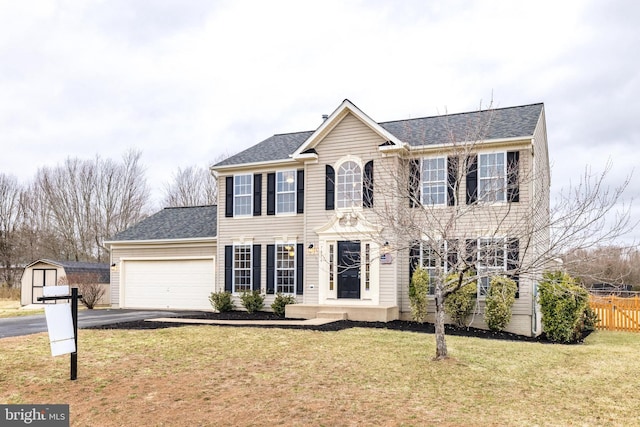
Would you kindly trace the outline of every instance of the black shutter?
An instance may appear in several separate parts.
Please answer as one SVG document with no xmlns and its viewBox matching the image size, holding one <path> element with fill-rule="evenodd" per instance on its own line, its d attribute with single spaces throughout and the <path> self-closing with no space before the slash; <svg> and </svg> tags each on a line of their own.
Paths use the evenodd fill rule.
<svg viewBox="0 0 640 427">
<path fill-rule="evenodd" d="M 477 201 L 478 173 L 478 160 L 476 155 L 467 157 L 466 184 L 466 204 L 472 204 Z"/>
<path fill-rule="evenodd" d="M 373 208 L 373 200 L 374 180 L 373 159 L 365 164 L 364 168 L 363 181 L 363 208 Z"/>
<path fill-rule="evenodd" d="M 518 272 L 519 264 L 519 239 L 508 239 L 507 258 L 507 273 L 510 278 L 515 282 L 517 287 L 516 294 L 516 298 L 519 298 L 519 276 Z"/>
<path fill-rule="evenodd" d="M 451 274 L 452 270 L 457 268 L 458 260 L 458 239 L 451 239 L 447 241 L 447 272 Z"/>
<path fill-rule="evenodd" d="M 261 202 L 262 178 L 262 174 L 254 174 L 254 207 L 253 216 L 261 216 Z"/>
<path fill-rule="evenodd" d="M 303 285 L 304 271 L 304 249 L 303 244 L 297 244 L 296 247 L 296 295 L 302 295 L 304 287 Z"/>
<path fill-rule="evenodd" d="M 477 260 L 477 239 L 467 239 L 465 242 L 466 262 L 468 266 L 472 268 L 473 271 L 475 271 L 475 267 Z"/>
<path fill-rule="evenodd" d="M 455 206 L 455 197 L 457 193 L 458 181 L 457 183 L 458 169 L 458 164 L 459 158 L 456 156 L 452 156 L 447 159 L 447 206 Z"/>
<path fill-rule="evenodd" d="M 519 151 L 515 151 L 511 152 L 507 152 L 507 202 L 519 202 Z"/>
<path fill-rule="evenodd" d="M 421 206 L 420 195 L 420 164 L 419 159 L 411 159 L 409 162 L 409 180 L 408 184 L 409 198 L 409 207 L 416 207 Z"/>
<path fill-rule="evenodd" d="M 224 261 L 225 271 L 225 292 L 233 292 L 233 246 L 228 244 L 225 248 L 225 257 Z"/>
<path fill-rule="evenodd" d="M 334 210 L 335 206 L 335 172 L 332 166 L 326 164 L 326 172 L 325 195 L 325 210 Z"/>
<path fill-rule="evenodd" d="M 260 278 L 261 268 L 261 245 L 253 245 L 252 256 L 252 290 L 256 291 L 261 291 L 261 282 Z"/>
<path fill-rule="evenodd" d="M 420 253 L 420 241 L 415 241 L 410 245 L 409 256 L 409 281 L 411 281 L 413 274 L 417 268 L 419 263 Z"/>
<path fill-rule="evenodd" d="M 267 279 L 266 294 L 275 294 L 275 245 L 271 244 L 267 246 L 267 262 L 266 271 Z"/>
<path fill-rule="evenodd" d="M 268 173 L 267 176 L 267 215 L 275 215 L 275 195 L 276 177 L 276 173 Z"/>
<path fill-rule="evenodd" d="M 233 217 L 233 205 L 234 177 L 226 177 L 225 184 L 225 217 Z"/>
<path fill-rule="evenodd" d="M 297 184 L 296 205 L 298 214 L 304 213 L 304 170 L 297 170 Z"/>
</svg>

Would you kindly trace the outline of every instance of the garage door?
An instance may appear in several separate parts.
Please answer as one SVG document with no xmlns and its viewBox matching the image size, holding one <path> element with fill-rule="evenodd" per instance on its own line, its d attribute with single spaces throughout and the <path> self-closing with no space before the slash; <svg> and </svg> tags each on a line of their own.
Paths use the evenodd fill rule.
<svg viewBox="0 0 640 427">
<path fill-rule="evenodd" d="M 213 259 L 201 260 L 131 260 L 123 262 L 123 279 L 122 290 L 124 294 L 124 308 L 175 309 L 212 309 L 207 297 L 214 291 L 215 268 Z"/>
</svg>

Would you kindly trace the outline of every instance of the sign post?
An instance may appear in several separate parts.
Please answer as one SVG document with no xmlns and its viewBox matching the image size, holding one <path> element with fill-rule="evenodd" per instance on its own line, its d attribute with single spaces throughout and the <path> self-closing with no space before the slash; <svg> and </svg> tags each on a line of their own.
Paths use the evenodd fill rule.
<svg viewBox="0 0 640 427">
<path fill-rule="evenodd" d="M 71 303 L 50 305 L 45 305 L 45 312 L 49 334 L 52 354 L 54 356 L 70 353 L 70 380 L 77 380 L 77 347 L 78 299 L 82 297 L 78 292 L 78 288 L 71 288 L 71 295 L 68 295 L 70 289 L 66 286 L 52 286 L 43 288 L 44 297 L 38 297 L 38 301 L 48 301 L 67 300 L 71 299 Z"/>
</svg>

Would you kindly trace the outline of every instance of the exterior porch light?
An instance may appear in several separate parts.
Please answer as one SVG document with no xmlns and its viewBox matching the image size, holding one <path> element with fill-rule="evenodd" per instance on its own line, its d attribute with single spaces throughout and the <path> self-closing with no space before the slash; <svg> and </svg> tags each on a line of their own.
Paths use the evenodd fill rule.
<svg viewBox="0 0 640 427">
<path fill-rule="evenodd" d="M 111 266 L 110 265 L 112 271 L 116 271 L 117 270 L 117 266 L 116 263 L 112 263 Z"/>
<path fill-rule="evenodd" d="M 317 248 L 315 248 L 313 243 L 310 243 L 308 246 L 307 250 L 308 254 L 312 255 L 317 253 Z"/>
</svg>

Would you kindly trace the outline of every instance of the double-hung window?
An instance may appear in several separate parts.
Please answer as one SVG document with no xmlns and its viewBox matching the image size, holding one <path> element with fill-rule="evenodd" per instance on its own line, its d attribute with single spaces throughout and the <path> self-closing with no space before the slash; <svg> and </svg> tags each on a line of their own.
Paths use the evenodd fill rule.
<svg viewBox="0 0 640 427">
<path fill-rule="evenodd" d="M 422 161 L 422 205 L 445 205 L 447 194 L 447 164 L 445 156 L 435 158 L 424 158 Z"/>
<path fill-rule="evenodd" d="M 296 213 L 296 171 L 292 170 L 287 171 L 281 171 L 276 173 L 276 214 L 289 213 Z"/>
<path fill-rule="evenodd" d="M 501 202 L 505 201 L 506 189 L 506 164 L 504 151 L 499 153 L 479 154 L 478 197 L 480 201 L 492 203 L 493 202 Z"/>
<path fill-rule="evenodd" d="M 422 243 L 421 258 L 420 264 L 427 272 L 429 276 L 429 282 L 428 295 L 435 295 L 435 287 L 438 275 L 446 276 L 446 264 L 445 259 L 446 255 L 445 248 L 445 242 L 436 243 L 436 248 L 435 246 L 423 241 Z"/>
<path fill-rule="evenodd" d="M 295 251 L 296 245 L 293 243 L 276 244 L 276 266 L 275 270 L 276 278 L 276 293 L 291 294 L 295 294 L 296 290 L 296 268 Z"/>
<path fill-rule="evenodd" d="M 506 254 L 507 252 L 505 239 L 499 238 L 482 238 L 478 240 L 477 268 L 479 277 L 478 286 L 478 296 L 486 296 L 489 289 L 491 276 L 501 274 L 505 274 L 507 263 Z"/>
<path fill-rule="evenodd" d="M 252 174 L 247 174 L 243 175 L 234 175 L 234 196 L 233 200 L 234 206 L 233 213 L 237 216 L 247 216 L 252 214 L 252 187 L 253 189 L 252 180 Z"/>
<path fill-rule="evenodd" d="M 252 245 L 234 245 L 233 250 L 233 292 L 240 293 L 247 291 L 251 291 L 252 287 Z"/>
<path fill-rule="evenodd" d="M 345 208 L 362 207 L 362 170 L 358 163 L 351 161 L 346 161 L 338 167 L 337 178 L 337 208 Z"/>
</svg>

